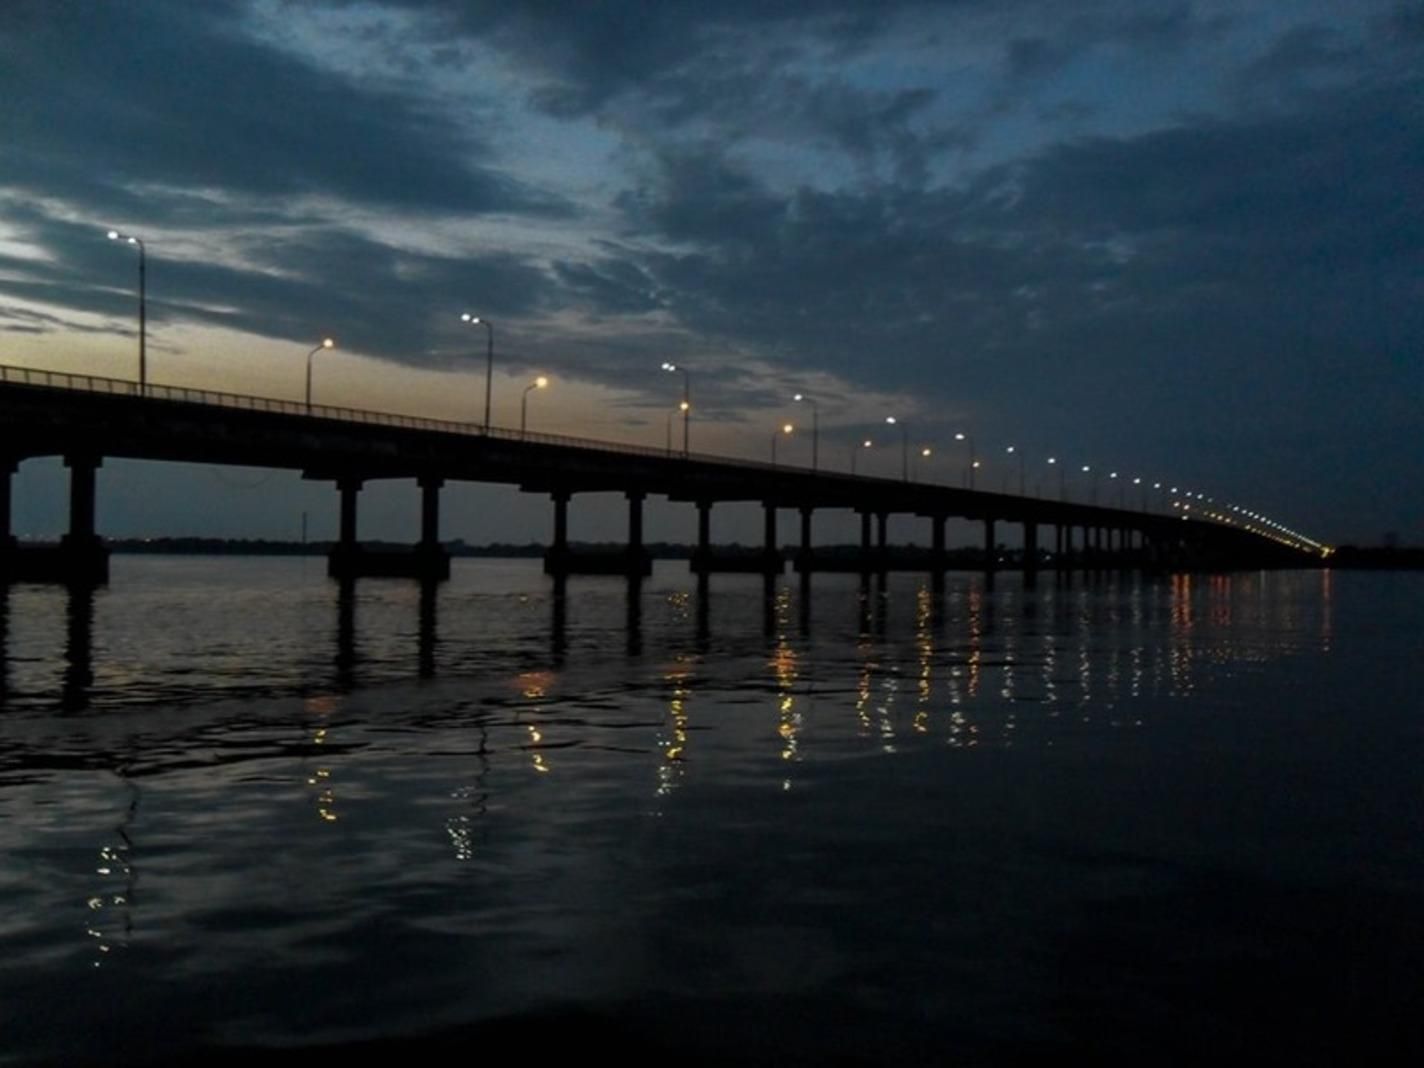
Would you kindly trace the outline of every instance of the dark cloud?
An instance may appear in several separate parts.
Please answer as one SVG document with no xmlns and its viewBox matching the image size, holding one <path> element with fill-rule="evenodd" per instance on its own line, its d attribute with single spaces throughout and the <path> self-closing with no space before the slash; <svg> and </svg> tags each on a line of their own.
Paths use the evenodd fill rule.
<svg viewBox="0 0 1424 1068">
<path fill-rule="evenodd" d="M 1424 370 L 1414 354 L 1424 329 L 1418 278 L 1424 277 L 1424 205 L 1413 192 L 1424 169 L 1419 83 L 1339 92 L 1328 109 L 1262 119 L 1204 121 L 1134 138 L 1082 140 L 986 173 L 967 189 L 927 191 L 895 186 L 844 192 L 778 194 L 707 149 L 667 157 L 661 183 L 623 201 L 631 232 L 658 232 L 687 251 L 640 256 L 637 264 L 657 279 L 665 306 L 690 330 L 746 350 L 776 353 L 783 367 L 834 371 L 852 382 L 921 397 L 920 418 L 940 426 L 967 417 L 1005 437 L 1034 439 L 1046 449 L 1071 441 L 1090 456 L 1131 458 L 1205 482 L 1245 455 L 1286 482 L 1314 434 L 1409 439 L 1420 425 Z M 1316 474 L 1344 484 L 1354 480 L 1343 466 Z"/>
<path fill-rule="evenodd" d="M 55 4 L 39 16 L 1 22 L 0 97 L 5 98 L 6 151 L 0 157 L 0 185 L 83 202 L 100 211 L 137 222 L 170 218 L 191 207 L 190 220 L 230 221 L 219 200 L 201 198 L 200 191 L 215 190 L 256 198 L 308 193 L 411 211 L 506 212 L 552 214 L 567 210 L 560 202 L 473 162 L 483 154 L 449 119 L 410 97 L 343 79 L 252 40 L 241 32 L 232 5 L 155 1 L 142 4 Z"/>
</svg>

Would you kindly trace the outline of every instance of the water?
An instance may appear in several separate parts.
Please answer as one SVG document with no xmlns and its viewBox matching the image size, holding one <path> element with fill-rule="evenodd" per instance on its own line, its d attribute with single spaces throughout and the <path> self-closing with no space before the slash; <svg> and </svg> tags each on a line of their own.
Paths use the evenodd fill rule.
<svg viewBox="0 0 1424 1068">
<path fill-rule="evenodd" d="M 1289 573 L 1153 580 L 1125 576 L 1024 589 L 1018 576 L 953 576 L 939 595 L 908 574 L 863 591 L 854 576 L 818 576 L 807 600 L 793 583 L 765 598 L 759 577 L 717 576 L 705 601 L 678 564 L 662 564 L 634 602 L 617 580 L 574 580 L 560 605 L 533 561 L 461 561 L 433 598 L 409 582 L 368 580 L 344 596 L 312 559 L 115 558 L 111 586 L 89 596 L 19 585 L 0 604 L 6 655 L 0 683 L 0 1063 L 129 1064 L 248 1061 L 349 1063 L 367 1055 L 669 1058 L 681 1063 L 1017 1063 L 1083 1053 L 1100 1060 L 1182 1061 L 1244 1050 L 1311 1063 L 1375 1054 L 1413 1060 L 1424 1048 L 1424 856 L 1418 656 L 1424 651 L 1424 575 Z"/>
</svg>

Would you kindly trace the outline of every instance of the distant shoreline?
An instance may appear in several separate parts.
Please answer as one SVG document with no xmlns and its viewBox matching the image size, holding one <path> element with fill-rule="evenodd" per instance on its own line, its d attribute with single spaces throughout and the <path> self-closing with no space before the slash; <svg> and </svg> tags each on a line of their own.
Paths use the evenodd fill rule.
<svg viewBox="0 0 1424 1068">
<path fill-rule="evenodd" d="M 334 542 L 188 537 L 138 539 L 134 538 L 106 539 L 105 544 L 114 554 L 139 555 L 251 556 L 324 556 L 333 548 Z M 1342 546 L 1329 558 L 1330 569 L 1405 570 L 1424 569 L 1424 547 L 1366 547 Z M 457 539 L 442 544 L 452 557 L 473 558 L 540 559 L 547 551 L 547 546 L 539 542 L 471 545 Z M 690 559 L 695 546 L 666 542 L 649 542 L 644 547 L 652 559 Z M 818 556 L 837 558 L 859 553 L 858 544 L 818 545 L 815 550 Z M 624 548 L 620 542 L 576 542 L 569 547 L 582 551 L 615 552 Z M 948 550 L 949 561 L 983 555 L 977 547 Z M 381 541 L 362 541 L 365 546 L 378 550 L 408 548 L 404 543 Z M 721 551 L 757 551 L 760 547 L 735 543 L 713 547 Z M 789 556 L 797 550 L 794 544 L 782 547 Z M 20 543 L 27 545 L 53 544 L 38 541 Z M 897 551 L 909 546 L 890 546 Z"/>
</svg>

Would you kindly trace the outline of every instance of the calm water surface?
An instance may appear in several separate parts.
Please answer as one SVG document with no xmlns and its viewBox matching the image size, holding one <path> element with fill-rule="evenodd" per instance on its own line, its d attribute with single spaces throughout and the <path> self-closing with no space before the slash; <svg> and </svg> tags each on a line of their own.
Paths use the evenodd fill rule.
<svg viewBox="0 0 1424 1068">
<path fill-rule="evenodd" d="M 314 559 L 115 558 L 111 586 L 90 595 L 17 585 L 0 602 L 0 1064 L 247 1063 L 352 1063 L 371 1055 L 533 1059 L 601 1050 L 633 1063 L 1018 1063 L 1080 1053 L 1102 1060 L 1186 1061 L 1234 1052 L 1307 1063 L 1424 1054 L 1424 698 L 1424 575 L 1314 573 L 1056 582 L 954 575 L 940 594 L 908 574 L 864 589 L 852 575 L 764 591 L 759 577 L 718 576 L 702 598 L 680 564 L 663 563 L 635 600 L 617 580 L 573 580 L 559 602 L 534 561 L 461 561 L 439 591 L 372 579 L 343 594 Z"/>
</svg>

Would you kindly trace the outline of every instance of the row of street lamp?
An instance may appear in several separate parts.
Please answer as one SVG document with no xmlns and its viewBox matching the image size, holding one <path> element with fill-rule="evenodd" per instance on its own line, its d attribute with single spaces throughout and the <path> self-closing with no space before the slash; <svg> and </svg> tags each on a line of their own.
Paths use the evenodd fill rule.
<svg viewBox="0 0 1424 1068">
<path fill-rule="evenodd" d="M 1216 506 L 1212 498 L 1173 486 L 1167 489 L 1174 507 L 1186 514 L 1196 505 L 1198 513 L 1228 523 L 1246 525 L 1259 533 L 1329 552 L 1323 545 L 1260 514 L 1235 505 Z M 138 251 L 139 394 L 147 394 L 146 325 L 146 244 L 137 236 L 109 229 L 106 238 L 132 246 Z M 490 319 L 467 312 L 460 315 L 461 321 L 486 330 L 486 371 L 483 431 L 488 434 L 491 426 L 494 329 Z M 690 456 L 690 372 L 685 366 L 665 360 L 662 371 L 682 374 L 682 395 L 677 410 L 682 416 L 682 457 Z M 819 470 L 819 408 L 814 398 L 798 391 L 791 400 L 809 406 L 812 415 L 811 470 Z M 972 435 L 961 431 L 952 436 L 968 448 L 964 482 L 972 491 L 981 462 Z M 911 474 L 909 429 L 892 414 L 884 418 L 887 426 L 898 426 L 901 436 L 902 478 L 908 482 Z M 317 353 L 336 347 L 335 339 L 326 337 L 306 355 L 305 402 L 309 412 L 312 407 L 312 360 Z M 548 377 L 540 374 L 522 390 L 520 414 L 520 437 L 526 434 L 528 395 L 549 385 Z M 1018 459 L 1018 494 L 1026 495 L 1026 455 L 1014 445 L 1007 445 L 1004 455 Z M 1067 464 L 1050 455 L 1045 463 L 1059 472 L 1059 500 L 1067 500 Z M 786 421 L 770 437 L 771 463 L 776 466 L 778 440 L 795 432 L 794 424 Z M 850 473 L 856 475 L 858 454 L 873 447 L 872 440 L 864 437 L 849 449 Z M 1080 473 L 1091 476 L 1091 503 L 1097 504 L 1099 470 L 1085 463 Z M 1124 506 L 1128 479 L 1111 470 L 1107 477 L 1117 483 L 1119 508 Z M 1148 484 L 1142 477 L 1132 477 L 1131 484 L 1142 488 L 1142 511 L 1148 511 Z M 672 454 L 672 422 L 675 412 L 667 413 L 667 452 Z M 933 454 L 933 448 L 923 445 L 918 455 L 928 460 Z M 1151 482 L 1151 490 L 1161 492 L 1162 482 Z M 1004 490 L 1008 491 L 1008 476 L 1006 472 Z"/>
</svg>

